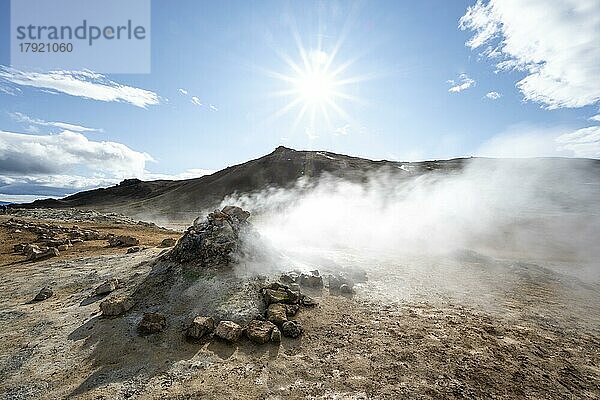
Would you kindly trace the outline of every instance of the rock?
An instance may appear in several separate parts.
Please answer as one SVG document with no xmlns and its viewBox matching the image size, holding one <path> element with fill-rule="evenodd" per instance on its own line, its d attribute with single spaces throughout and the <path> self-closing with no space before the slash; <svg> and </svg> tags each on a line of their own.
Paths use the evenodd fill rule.
<svg viewBox="0 0 600 400">
<path fill-rule="evenodd" d="M 249 235 L 258 236 L 247 221 L 249 213 L 236 206 L 227 206 L 220 211 L 216 210 L 208 215 L 205 220 L 198 217 L 179 240 L 171 252 L 169 257 L 173 260 L 183 264 L 192 263 L 196 266 L 203 267 L 221 267 L 229 265 L 240 256 L 247 252 L 251 253 L 257 247 L 250 241 L 246 241 L 245 237 Z"/>
<path fill-rule="evenodd" d="M 41 301 L 45 300 L 49 298 L 53 295 L 53 291 L 48 287 L 45 287 L 40 290 L 40 291 L 34 298 L 33 300 L 36 301 Z"/>
<path fill-rule="evenodd" d="M 170 238 L 166 238 L 162 240 L 160 244 L 160 247 L 172 247 L 176 245 L 176 239 Z"/>
<path fill-rule="evenodd" d="M 303 330 L 299 322 L 295 321 L 286 321 L 282 326 L 282 331 L 284 336 L 292 338 L 296 338 L 300 336 L 302 334 Z"/>
<path fill-rule="evenodd" d="M 297 273 L 293 272 L 288 272 L 290 273 L 282 274 L 280 277 L 281 282 L 288 284 L 296 283 L 298 280 L 299 276 Z"/>
<path fill-rule="evenodd" d="M 310 275 L 305 273 L 301 274 L 299 280 L 299 284 L 302 286 L 317 288 L 323 287 L 323 281 L 322 276 L 318 275 L 318 271 L 312 271 Z"/>
<path fill-rule="evenodd" d="M 28 253 L 28 257 L 27 259 L 32 261 L 35 260 L 40 260 L 45 258 L 56 257 L 60 255 L 58 249 L 54 247 L 43 249 L 36 246 L 31 248 Z"/>
<path fill-rule="evenodd" d="M 295 292 L 300 292 L 300 285 L 296 283 L 293 283 L 289 285 L 290 290 L 294 291 Z"/>
<path fill-rule="evenodd" d="M 221 339 L 231 342 L 235 342 L 239 340 L 241 336 L 243 331 L 241 326 L 232 321 L 220 321 L 215 330 L 215 336 Z"/>
<path fill-rule="evenodd" d="M 23 253 L 25 248 L 27 245 L 28 244 L 21 243 L 19 244 L 15 244 L 13 247 L 13 252 L 18 253 Z"/>
<path fill-rule="evenodd" d="M 110 297 L 105 300 L 99 305 L 103 315 L 108 316 L 115 316 L 120 315 L 124 313 L 134 306 L 134 302 L 129 297 L 124 295 Z"/>
<path fill-rule="evenodd" d="M 285 305 L 287 318 L 288 317 L 292 317 L 296 315 L 299 310 L 299 306 L 295 304 L 287 304 L 289 305 Z"/>
<path fill-rule="evenodd" d="M 128 254 L 136 253 L 140 251 L 142 249 L 138 246 L 132 246 L 134 247 L 129 247 L 126 252 Z"/>
<path fill-rule="evenodd" d="M 318 305 L 318 302 L 309 296 L 305 295 L 302 295 L 301 302 L 301 304 L 307 307 L 312 307 Z"/>
<path fill-rule="evenodd" d="M 275 325 L 269 321 L 253 320 L 248 325 L 246 328 L 246 336 L 252 341 L 259 344 L 262 344 L 266 343 L 270 340 L 272 332 L 275 327 Z"/>
<path fill-rule="evenodd" d="M 271 342 L 276 343 L 282 342 L 281 341 L 281 331 L 276 327 L 272 329 L 271 335 L 271 339 L 270 337 Z"/>
<path fill-rule="evenodd" d="M 70 245 L 64 244 L 60 245 L 58 245 L 57 248 L 59 251 L 64 251 L 68 250 L 69 246 Z"/>
<path fill-rule="evenodd" d="M 268 288 L 263 290 L 263 297 L 267 305 L 275 303 L 281 303 L 294 304 L 298 303 L 299 297 L 298 293 L 294 292 L 287 288 L 287 290 L 283 288 L 279 289 L 272 289 Z"/>
<path fill-rule="evenodd" d="M 355 293 L 354 292 L 353 288 L 346 284 L 342 284 L 339 288 L 340 293 L 349 294 Z"/>
<path fill-rule="evenodd" d="M 100 285 L 94 290 L 95 295 L 103 295 L 111 292 L 115 290 L 120 287 L 120 283 L 118 279 L 114 278 L 111 278 Z"/>
<path fill-rule="evenodd" d="M 287 309 L 286 305 L 278 303 L 274 303 L 269 306 L 267 310 L 266 315 L 267 320 L 277 325 L 281 325 L 287 321 Z"/>
<path fill-rule="evenodd" d="M 138 326 L 138 330 L 143 333 L 150 334 L 160 332 L 166 328 L 166 319 L 164 315 L 157 313 L 144 313 L 143 317 Z"/>
<path fill-rule="evenodd" d="M 108 238 L 109 246 L 112 247 L 126 247 L 135 246 L 139 245 L 139 240 L 136 238 L 131 236 L 125 235 L 122 235 L 118 236 L 111 236 Z"/>
<path fill-rule="evenodd" d="M 343 273 L 338 273 L 334 275 L 329 275 L 328 279 L 329 283 L 329 289 L 332 290 L 342 291 L 341 287 L 344 285 L 347 286 L 343 289 L 346 290 L 344 293 L 352 293 L 354 285 L 354 280 L 349 277 Z M 349 292 L 347 290 L 351 291 Z"/>
<path fill-rule="evenodd" d="M 198 316 L 194 318 L 194 319 L 190 325 L 187 330 L 187 336 L 191 338 L 198 339 L 207 334 L 213 331 L 214 327 L 214 321 L 212 317 Z"/>
</svg>

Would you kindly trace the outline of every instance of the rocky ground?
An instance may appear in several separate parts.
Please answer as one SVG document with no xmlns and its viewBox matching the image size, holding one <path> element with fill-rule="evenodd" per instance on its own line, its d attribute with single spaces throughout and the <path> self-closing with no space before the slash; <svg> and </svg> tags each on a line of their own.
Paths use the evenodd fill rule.
<svg viewBox="0 0 600 400">
<path fill-rule="evenodd" d="M 409 258 L 387 262 L 358 259 L 348 255 L 336 259 L 337 267 L 350 274 L 352 264 L 368 265 L 367 276 L 347 291 L 323 278 L 324 287 L 310 283 L 310 272 L 300 290 L 318 302 L 317 306 L 301 308 L 293 318 L 304 328 L 299 338 L 283 337 L 280 343 L 257 344 L 244 337 L 232 344 L 208 334 L 194 341 L 186 337 L 190 316 L 202 314 L 221 319 L 251 320 L 256 315 L 243 315 L 244 310 L 263 312 L 260 288 L 281 278 L 280 272 L 250 279 L 238 271 L 191 270 L 168 258 L 169 248 L 160 247 L 164 240 L 182 235 L 133 221 L 116 223 L 103 215 L 98 221 L 77 221 L 78 229 L 92 229 L 104 235 L 137 237 L 141 251 L 127 254 L 127 247 L 110 247 L 107 239 L 78 242 L 56 257 L 27 261 L 25 255 L 13 252 L 13 244 L 38 240 L 38 234 L 4 225 L 0 229 L 0 395 L 7 399 L 79 398 L 83 399 L 292 398 L 336 399 L 457 398 L 529 398 L 533 399 L 600 398 L 600 287 L 596 284 L 561 272 L 560 266 L 491 258 L 470 251 L 436 259 Z M 52 222 L 32 215 L 1 216 L 0 225 L 14 217 L 35 227 L 45 223 L 72 226 L 72 214 L 55 212 Z M 100 304 L 121 295 L 134 300 L 131 310 L 112 318 L 102 314 Z M 140 332 L 140 323 L 148 312 L 166 316 L 156 333 Z M 98 294 L 97 287 L 114 278 L 119 282 L 110 293 Z M 52 288 L 52 296 L 40 302 L 31 302 L 43 286 Z M 326 277 L 333 264 L 312 260 Z M 207 229 L 205 224 L 192 235 Z"/>
</svg>

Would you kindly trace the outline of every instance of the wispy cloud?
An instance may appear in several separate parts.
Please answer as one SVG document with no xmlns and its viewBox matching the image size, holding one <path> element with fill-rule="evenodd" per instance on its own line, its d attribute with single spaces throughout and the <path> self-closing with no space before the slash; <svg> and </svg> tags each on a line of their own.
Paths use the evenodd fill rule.
<svg viewBox="0 0 600 400">
<path fill-rule="evenodd" d="M 176 180 L 191 179 L 196 178 L 207 175 L 211 175 L 217 171 L 209 169 L 191 168 L 193 169 L 188 169 L 180 173 L 174 174 L 165 174 L 146 172 L 144 175 L 144 179 L 151 180 Z"/>
<path fill-rule="evenodd" d="M 488 99 L 492 100 L 496 100 L 503 96 L 501 95 L 503 94 L 499 94 L 501 93 L 494 91 L 490 91 L 492 92 L 489 92 L 484 96 Z"/>
<path fill-rule="evenodd" d="M 597 122 L 600 122 L 600 114 L 597 114 L 589 118 L 589 120 Z"/>
<path fill-rule="evenodd" d="M 446 82 L 452 86 L 447 90 L 452 93 L 457 93 L 466 90 L 470 88 L 476 84 L 475 80 L 471 79 L 468 75 L 463 73 L 464 74 L 460 74 L 458 80 L 449 80 Z"/>
<path fill-rule="evenodd" d="M 476 4 L 470 7 L 459 23 L 460 29 L 473 31 L 475 35 L 465 44 L 473 50 L 488 45 L 482 54 L 497 61 L 496 66 L 500 71 L 516 69 L 526 71 L 528 75 L 516 84 L 526 100 L 538 102 L 550 109 L 566 107 L 580 107 L 600 102 L 600 45 L 600 30 L 597 25 L 600 18 L 600 3 L 596 0 L 571 0 L 555 1 L 533 0 L 491 0 L 486 3 L 478 0 Z"/>
<path fill-rule="evenodd" d="M 190 101 L 195 105 L 200 106 L 202 106 L 202 103 L 200 99 L 196 96 L 192 96 Z"/>
<path fill-rule="evenodd" d="M 211 104 L 210 103 L 209 107 L 211 110 L 216 112 L 220 110 L 215 106 L 216 105 Z"/>
<path fill-rule="evenodd" d="M 0 65 L 0 81 L 10 85 L 27 86 L 49 91 L 53 93 L 61 93 L 84 98 L 107 102 L 125 102 L 143 108 L 153 105 L 159 104 L 159 96 L 152 91 L 125 85 L 109 80 L 105 76 L 88 71 L 68 71 L 60 70 L 41 73 L 22 71 Z"/>
<path fill-rule="evenodd" d="M 187 95 L 188 93 L 188 91 L 186 89 L 180 88 L 179 87 L 178 92 L 183 95 Z"/>
<path fill-rule="evenodd" d="M 562 127 L 553 127 L 519 126 L 494 137 L 483 144 L 477 152 L 478 156 L 518 158 L 523 157 L 553 157 L 557 156 L 564 157 L 600 158 L 600 126 L 592 126 L 574 130 Z"/>
<path fill-rule="evenodd" d="M 62 122 L 58 122 L 46 121 L 41 119 L 33 118 L 19 112 L 8 112 L 9 116 L 18 122 L 29 125 L 29 129 L 36 132 L 35 126 L 39 126 L 52 127 L 57 128 L 61 130 L 66 130 L 74 132 L 102 132 L 102 129 L 92 128 L 74 124 Z"/>
<path fill-rule="evenodd" d="M 346 124 L 346 125 L 339 127 L 334 131 L 334 135 L 339 136 L 347 136 L 350 132 L 351 127 L 350 124 Z"/>
</svg>

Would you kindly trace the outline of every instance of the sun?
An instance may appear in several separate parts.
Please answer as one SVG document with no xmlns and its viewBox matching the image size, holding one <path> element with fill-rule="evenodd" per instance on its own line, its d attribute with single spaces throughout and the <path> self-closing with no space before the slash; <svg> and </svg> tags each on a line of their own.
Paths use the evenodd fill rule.
<svg viewBox="0 0 600 400">
<path fill-rule="evenodd" d="M 359 99 L 347 93 L 347 88 L 363 79 L 357 76 L 346 76 L 348 68 L 353 62 L 337 63 L 335 59 L 338 50 L 337 46 L 329 53 L 320 48 L 313 50 L 306 50 L 297 39 L 299 55 L 292 57 L 287 54 L 278 54 L 288 67 L 287 73 L 281 73 L 269 71 L 270 75 L 280 80 L 287 87 L 272 94 L 286 97 L 289 101 L 272 116 L 278 117 L 296 110 L 296 115 L 292 128 L 295 130 L 302 120 L 308 119 L 306 128 L 313 131 L 320 126 L 320 119 L 324 120 L 325 126 L 330 129 L 333 125 L 331 119 L 342 120 L 347 123 L 350 118 L 344 107 L 348 101 L 358 101 Z"/>
</svg>

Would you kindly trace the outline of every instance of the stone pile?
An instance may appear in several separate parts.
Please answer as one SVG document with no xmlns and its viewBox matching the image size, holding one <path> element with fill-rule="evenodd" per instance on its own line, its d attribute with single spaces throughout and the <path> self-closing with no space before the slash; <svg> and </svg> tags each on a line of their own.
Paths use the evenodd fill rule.
<svg viewBox="0 0 600 400">
<path fill-rule="evenodd" d="M 92 229 L 83 229 L 74 224 L 72 227 L 45 223 L 38 223 L 11 218 L 2 225 L 16 233 L 27 231 L 37 235 L 36 241 L 29 243 L 20 243 L 13 246 L 14 253 L 26 255 L 27 260 L 33 261 L 59 256 L 61 251 L 66 251 L 75 244 L 93 240 L 105 240 L 110 236 Z"/>
<path fill-rule="evenodd" d="M 216 210 L 210 213 L 205 220 L 197 218 L 180 239 L 172 250 L 169 257 L 173 260 L 182 263 L 190 263 L 202 267 L 220 267 L 228 265 L 243 251 L 244 234 L 254 233 L 247 219 L 251 214 L 236 206 L 227 206 L 220 210 Z"/>
</svg>

